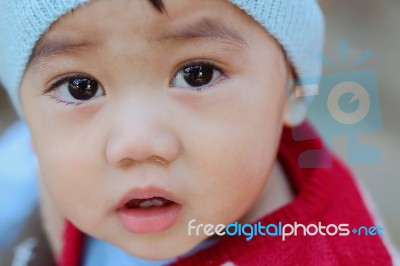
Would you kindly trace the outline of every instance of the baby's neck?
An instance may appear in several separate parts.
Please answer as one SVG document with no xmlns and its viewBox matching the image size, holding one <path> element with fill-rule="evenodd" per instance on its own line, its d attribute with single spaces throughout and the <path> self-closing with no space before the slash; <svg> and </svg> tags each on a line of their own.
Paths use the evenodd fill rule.
<svg viewBox="0 0 400 266">
<path fill-rule="evenodd" d="M 294 193 L 290 185 L 288 178 L 282 168 L 281 164 L 277 160 L 274 164 L 270 174 L 269 179 L 262 192 L 251 209 L 240 219 L 240 223 L 249 223 L 254 222 L 258 220 L 277 209 L 287 204 L 292 201 L 294 197 Z"/>
</svg>

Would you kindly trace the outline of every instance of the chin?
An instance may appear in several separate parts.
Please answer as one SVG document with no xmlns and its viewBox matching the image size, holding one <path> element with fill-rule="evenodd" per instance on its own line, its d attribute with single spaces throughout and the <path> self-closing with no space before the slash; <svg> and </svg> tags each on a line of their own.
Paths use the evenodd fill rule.
<svg viewBox="0 0 400 266">
<path fill-rule="evenodd" d="M 172 259 L 185 254 L 197 246 L 201 241 L 201 240 L 194 242 L 193 240 L 189 242 L 182 241 L 182 239 L 172 239 L 168 241 L 150 241 L 154 243 L 142 244 L 144 243 L 135 243 L 135 245 L 130 246 L 126 246 L 121 247 L 124 251 L 138 258 L 146 260 L 165 260 Z M 149 240 L 145 242 L 150 242 Z M 148 237 L 151 238 L 151 236 Z"/>
</svg>

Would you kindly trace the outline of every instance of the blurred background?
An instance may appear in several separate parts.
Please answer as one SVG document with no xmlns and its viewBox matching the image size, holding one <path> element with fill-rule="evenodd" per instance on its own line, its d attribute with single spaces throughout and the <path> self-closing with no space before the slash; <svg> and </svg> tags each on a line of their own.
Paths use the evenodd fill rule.
<svg viewBox="0 0 400 266">
<path fill-rule="evenodd" d="M 379 96 L 382 127 L 379 131 L 374 132 L 365 130 L 365 134 L 360 134 L 358 141 L 375 147 L 380 151 L 381 160 L 370 164 L 350 164 L 351 168 L 368 189 L 384 222 L 385 233 L 389 233 L 394 244 L 399 248 L 400 244 L 400 102 L 400 18 L 400 0 L 319 0 L 326 16 L 326 39 L 325 56 L 337 64 L 337 68 L 326 67 L 323 73 L 328 74 L 337 73 L 343 71 L 347 72 L 371 69 L 376 73 Z M 0 135 L 17 118 L 4 91 L 0 87 Z M 352 70 L 348 65 L 341 70 L 341 52 L 339 44 L 340 39 L 348 41 L 347 62 L 355 62 L 367 51 L 371 50 L 374 54 L 362 64 Z M 310 118 L 322 132 L 323 136 L 329 136 L 329 127 L 324 126 L 328 118 L 318 113 L 313 105 L 310 111 Z M 333 149 L 346 161 L 347 141 L 345 137 L 334 140 Z"/>
<path fill-rule="evenodd" d="M 385 225 L 385 231 L 390 234 L 393 243 L 400 249 L 400 120 L 400 15 L 400 0 L 319 0 L 326 17 L 326 33 L 325 56 L 337 65 L 336 69 L 325 65 L 324 73 L 330 74 L 342 71 L 347 72 L 371 69 L 376 73 L 381 115 L 382 129 L 375 132 L 365 129 L 365 134 L 361 134 L 357 141 L 377 148 L 380 152 L 381 158 L 379 162 L 368 164 L 349 164 L 353 171 L 361 181 L 365 184 L 373 199 Z M 310 115 L 311 119 L 324 135 L 329 135 L 328 128 L 324 126 L 325 117 L 321 116 L 312 105 Z M 346 160 L 346 138 L 339 138 L 333 143 L 333 148 L 342 158 Z M 341 52 L 339 44 L 340 40 L 346 40 L 348 44 L 347 57 L 346 56 L 347 66 L 341 68 Z M 372 56 L 359 66 L 353 69 L 349 66 L 358 60 L 368 50 L 372 51 Z M 369 126 L 374 130 L 375 125 Z"/>
</svg>

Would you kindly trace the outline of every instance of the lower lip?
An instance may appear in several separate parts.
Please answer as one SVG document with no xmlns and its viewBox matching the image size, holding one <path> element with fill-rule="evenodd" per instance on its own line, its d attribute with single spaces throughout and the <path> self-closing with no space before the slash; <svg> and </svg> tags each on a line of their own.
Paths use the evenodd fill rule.
<svg viewBox="0 0 400 266">
<path fill-rule="evenodd" d="M 130 232 L 135 234 L 154 233 L 165 231 L 177 223 L 181 210 L 181 205 L 175 203 L 165 207 L 152 208 L 146 209 L 129 209 L 125 208 L 117 210 L 118 217 L 123 226 Z"/>
</svg>

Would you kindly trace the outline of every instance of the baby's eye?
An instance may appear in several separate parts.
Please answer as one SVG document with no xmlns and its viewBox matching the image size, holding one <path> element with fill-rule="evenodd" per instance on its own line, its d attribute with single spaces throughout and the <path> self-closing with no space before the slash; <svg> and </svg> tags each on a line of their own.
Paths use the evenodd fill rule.
<svg viewBox="0 0 400 266">
<path fill-rule="evenodd" d="M 192 63 L 185 66 L 178 71 L 171 83 L 171 87 L 192 88 L 199 90 L 208 85 L 212 84 L 216 81 L 225 75 L 217 67 L 212 64 L 208 63 Z"/>
<path fill-rule="evenodd" d="M 54 97 L 61 102 L 64 102 L 68 104 L 79 104 L 86 101 L 100 97 L 105 95 L 105 91 L 99 83 L 99 82 L 92 78 L 88 77 L 80 76 L 70 77 L 61 80 L 57 82 L 51 86 L 50 90 L 54 91 Z"/>
</svg>

